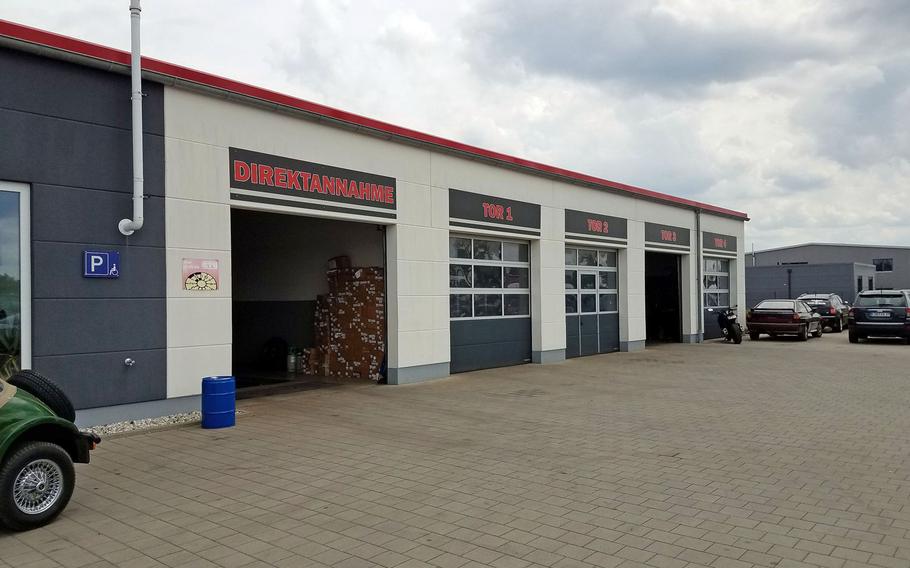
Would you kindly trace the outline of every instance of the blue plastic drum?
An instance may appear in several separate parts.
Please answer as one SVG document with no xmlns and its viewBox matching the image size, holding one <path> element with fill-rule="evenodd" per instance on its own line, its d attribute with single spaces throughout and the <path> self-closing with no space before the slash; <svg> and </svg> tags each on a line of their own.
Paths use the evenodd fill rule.
<svg viewBox="0 0 910 568">
<path fill-rule="evenodd" d="M 202 428 L 213 429 L 231 427 L 235 425 L 236 396 L 235 378 L 231 376 L 215 376 L 202 379 Z"/>
</svg>

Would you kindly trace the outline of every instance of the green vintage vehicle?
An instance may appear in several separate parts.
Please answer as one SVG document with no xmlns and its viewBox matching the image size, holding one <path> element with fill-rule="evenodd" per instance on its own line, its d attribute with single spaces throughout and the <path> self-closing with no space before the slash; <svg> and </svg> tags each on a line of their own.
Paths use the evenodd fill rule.
<svg viewBox="0 0 910 568">
<path fill-rule="evenodd" d="M 27 530 L 47 524 L 56 518 L 66 506 L 73 492 L 75 481 L 74 463 L 89 463 L 89 453 L 101 440 L 93 434 L 80 432 L 73 422 L 75 415 L 72 405 L 57 385 L 34 371 L 24 370 L 15 374 L 6 381 L 0 379 L 0 524 L 11 530 Z"/>
</svg>

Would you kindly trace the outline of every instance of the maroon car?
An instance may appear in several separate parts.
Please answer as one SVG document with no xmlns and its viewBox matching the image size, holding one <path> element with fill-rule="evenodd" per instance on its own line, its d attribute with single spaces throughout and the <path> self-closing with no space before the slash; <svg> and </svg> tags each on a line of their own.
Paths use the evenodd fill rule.
<svg viewBox="0 0 910 568">
<path fill-rule="evenodd" d="M 762 333 L 768 334 L 773 337 L 788 334 L 797 335 L 801 341 L 806 341 L 811 333 L 815 337 L 821 337 L 823 332 L 823 325 L 821 316 L 814 312 L 804 301 L 787 299 L 783 300 L 774 299 L 762 301 L 746 313 L 747 326 L 751 340 L 758 340 Z"/>
</svg>

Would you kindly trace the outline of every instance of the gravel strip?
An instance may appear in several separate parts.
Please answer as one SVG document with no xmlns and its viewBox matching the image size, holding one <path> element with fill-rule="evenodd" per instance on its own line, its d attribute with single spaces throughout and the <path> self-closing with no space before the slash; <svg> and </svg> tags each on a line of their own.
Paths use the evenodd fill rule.
<svg viewBox="0 0 910 568">
<path fill-rule="evenodd" d="M 196 411 L 153 418 L 126 421 L 84 428 L 85 431 L 95 433 L 103 438 L 156 429 L 160 429 L 201 422 L 201 412 Z"/>
</svg>

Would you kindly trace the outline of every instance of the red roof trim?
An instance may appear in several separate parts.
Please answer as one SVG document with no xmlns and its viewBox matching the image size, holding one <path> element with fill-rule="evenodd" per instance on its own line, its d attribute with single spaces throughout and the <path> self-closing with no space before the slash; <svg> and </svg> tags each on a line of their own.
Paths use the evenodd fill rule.
<svg viewBox="0 0 910 568">
<path fill-rule="evenodd" d="M 670 195 L 504 154 L 383 122 L 244 83 L 155 59 L 142 57 L 143 70 L 175 78 L 293 108 L 317 115 L 420 142 L 442 147 L 540 172 L 596 185 L 650 199 L 699 209 L 747 220 L 749 216 L 745 213 Z M 124 51 L 0 19 L 0 35 L 121 65 L 130 65 L 130 54 Z"/>
</svg>

